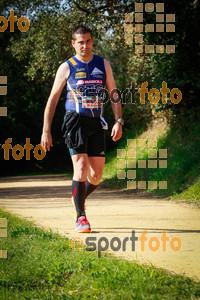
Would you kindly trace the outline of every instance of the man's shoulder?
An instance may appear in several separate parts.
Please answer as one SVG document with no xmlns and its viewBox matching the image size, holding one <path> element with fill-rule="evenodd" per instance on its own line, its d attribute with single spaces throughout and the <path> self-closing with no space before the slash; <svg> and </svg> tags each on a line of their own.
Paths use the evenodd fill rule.
<svg viewBox="0 0 200 300">
<path fill-rule="evenodd" d="M 64 62 L 60 65 L 58 69 L 61 70 L 68 70 L 69 68 L 69 66 L 67 62 L 66 61 Z"/>
<path fill-rule="evenodd" d="M 103 63 L 105 67 L 109 67 L 110 66 L 110 62 L 108 60 L 101 56 L 95 54 L 94 57 L 95 55 L 96 61 L 102 62 Z"/>
<path fill-rule="evenodd" d="M 108 60 L 101 56 L 94 54 L 94 57 L 97 59 L 103 60 L 105 62 L 103 63 L 110 64 L 110 62 Z"/>
<path fill-rule="evenodd" d="M 70 65 L 74 66 L 77 65 L 77 61 L 75 60 L 75 56 L 73 56 L 69 57 L 66 61 L 66 62 L 69 66 Z"/>
<path fill-rule="evenodd" d="M 111 63 L 106 59 L 104 57 L 104 63 L 109 64 Z"/>
<path fill-rule="evenodd" d="M 69 67 L 67 63 L 68 62 L 63 62 L 59 67 L 57 71 L 57 76 L 61 78 L 65 78 L 67 81 L 67 79 L 69 75 Z"/>
<path fill-rule="evenodd" d="M 106 69 L 107 68 L 111 67 L 110 62 L 106 59 L 104 59 L 104 64 Z"/>
</svg>

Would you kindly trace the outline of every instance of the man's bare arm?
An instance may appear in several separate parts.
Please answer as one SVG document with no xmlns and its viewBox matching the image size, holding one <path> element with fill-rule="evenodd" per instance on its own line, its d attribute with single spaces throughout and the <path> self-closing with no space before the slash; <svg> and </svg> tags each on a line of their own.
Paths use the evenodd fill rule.
<svg viewBox="0 0 200 300">
<path fill-rule="evenodd" d="M 41 145 L 45 148 L 46 152 L 47 150 L 49 151 L 50 150 L 50 146 L 53 146 L 52 141 L 51 130 L 51 126 L 56 107 L 60 97 L 62 91 L 65 85 L 69 75 L 69 67 L 67 63 L 66 62 L 61 65 L 60 66 L 57 71 L 53 86 L 49 97 L 45 108 L 44 115 L 43 130 L 41 138 Z"/>
<path fill-rule="evenodd" d="M 115 81 L 113 76 L 112 69 L 109 62 L 108 61 L 104 59 L 105 68 L 106 72 L 106 86 L 108 90 L 112 108 L 115 117 L 115 121 L 116 120 L 122 117 L 122 111 L 121 102 L 118 94 L 116 90 L 115 92 L 116 86 Z M 116 122 L 113 127 L 112 130 L 111 135 L 113 140 L 116 141 L 120 139 L 122 135 L 122 125 L 118 122 Z"/>
</svg>

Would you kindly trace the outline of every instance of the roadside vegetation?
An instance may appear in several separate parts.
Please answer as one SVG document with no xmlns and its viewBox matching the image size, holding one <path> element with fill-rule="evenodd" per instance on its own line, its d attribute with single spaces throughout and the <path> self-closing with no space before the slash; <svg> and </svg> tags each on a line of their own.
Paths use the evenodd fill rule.
<svg viewBox="0 0 200 300">
<path fill-rule="evenodd" d="M 137 155 L 136 159 L 137 163 L 136 174 L 136 180 L 151 181 L 167 181 L 167 189 L 151 189 L 141 190 L 140 191 L 154 195 L 170 197 L 173 200 L 179 200 L 200 205 L 200 138 L 199 134 L 200 130 L 200 121 L 187 128 L 175 128 L 168 126 L 167 127 L 165 122 L 160 122 L 160 119 L 154 119 L 153 123 L 158 122 L 161 124 L 156 129 L 149 127 L 147 131 L 138 136 L 134 130 L 129 131 L 119 143 L 117 148 L 108 153 L 105 167 L 103 175 L 103 181 L 102 183 L 105 187 L 114 188 L 120 187 L 127 191 L 127 179 L 117 179 L 117 161 L 120 161 L 117 157 L 117 149 L 126 149 L 128 151 L 127 140 L 131 139 L 135 139 L 137 140 L 146 138 L 147 142 L 144 148 L 137 148 Z M 154 159 L 159 161 L 159 149 L 167 149 L 167 168 L 159 168 L 159 162 L 156 168 L 138 168 L 138 160 L 148 160 L 148 140 L 153 138 L 157 138 L 157 147 L 152 148 L 157 150 L 157 158 Z M 139 189 L 128 191 L 133 193 Z M 127 167 L 123 169 L 127 172 L 128 168 Z M 128 161 L 129 157 L 126 157 L 126 161 Z"/>
<path fill-rule="evenodd" d="M 164 271 L 160 269 L 115 258 L 110 255 L 103 254 L 101 258 L 97 258 L 97 252 L 73 251 L 70 247 L 69 240 L 55 233 L 36 227 L 34 223 L 20 218 L 3 210 L 0 210 L 0 218 L 6 218 L 8 225 L 8 237 L 0 239 L 1 249 L 7 249 L 7 259 L 0 257 L 0 299 L 4 300 L 11 299 L 77 299 L 162 299 L 197 299 L 200 295 L 200 285 L 198 281 Z"/>
</svg>

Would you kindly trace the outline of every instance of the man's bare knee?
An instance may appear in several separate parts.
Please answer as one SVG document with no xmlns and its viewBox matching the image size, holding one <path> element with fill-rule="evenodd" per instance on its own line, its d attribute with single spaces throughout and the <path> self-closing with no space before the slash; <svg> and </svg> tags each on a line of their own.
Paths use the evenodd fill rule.
<svg viewBox="0 0 200 300">
<path fill-rule="evenodd" d="M 74 180 L 79 181 L 85 181 L 87 177 L 87 169 L 84 167 L 80 168 L 82 167 L 78 168 L 77 167 L 74 171 Z"/>
<path fill-rule="evenodd" d="M 102 172 L 97 173 L 99 172 L 93 172 L 89 174 L 88 173 L 88 178 L 91 183 L 97 185 L 95 184 L 99 184 L 100 181 L 102 176 Z"/>
</svg>

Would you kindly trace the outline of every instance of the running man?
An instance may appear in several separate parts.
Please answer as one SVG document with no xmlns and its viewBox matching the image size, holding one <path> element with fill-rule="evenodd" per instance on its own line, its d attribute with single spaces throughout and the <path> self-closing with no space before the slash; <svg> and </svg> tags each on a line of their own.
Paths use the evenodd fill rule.
<svg viewBox="0 0 200 300">
<path fill-rule="evenodd" d="M 75 50 L 76 55 L 60 65 L 57 71 L 53 86 L 45 108 L 44 117 L 43 130 L 41 138 L 41 144 L 45 149 L 49 151 L 52 145 L 51 127 L 53 116 L 63 88 L 66 86 L 66 101 L 65 105 L 66 111 L 62 128 L 65 140 L 71 156 L 74 171 L 72 183 L 72 198 L 76 211 L 76 219 L 75 230 L 78 232 L 91 232 L 91 227 L 86 217 L 85 208 L 85 200 L 98 186 L 102 176 L 105 160 L 105 129 L 107 129 L 107 124 L 103 117 L 103 103 L 105 99 L 105 91 L 108 91 L 115 120 L 111 134 L 113 141 L 119 140 L 122 135 L 122 126 L 123 124 L 121 102 L 116 91 L 116 86 L 111 67 L 109 62 L 101 57 L 92 53 L 93 45 L 93 40 L 92 31 L 87 27 L 83 25 L 79 25 L 72 31 L 72 45 Z"/>
</svg>

